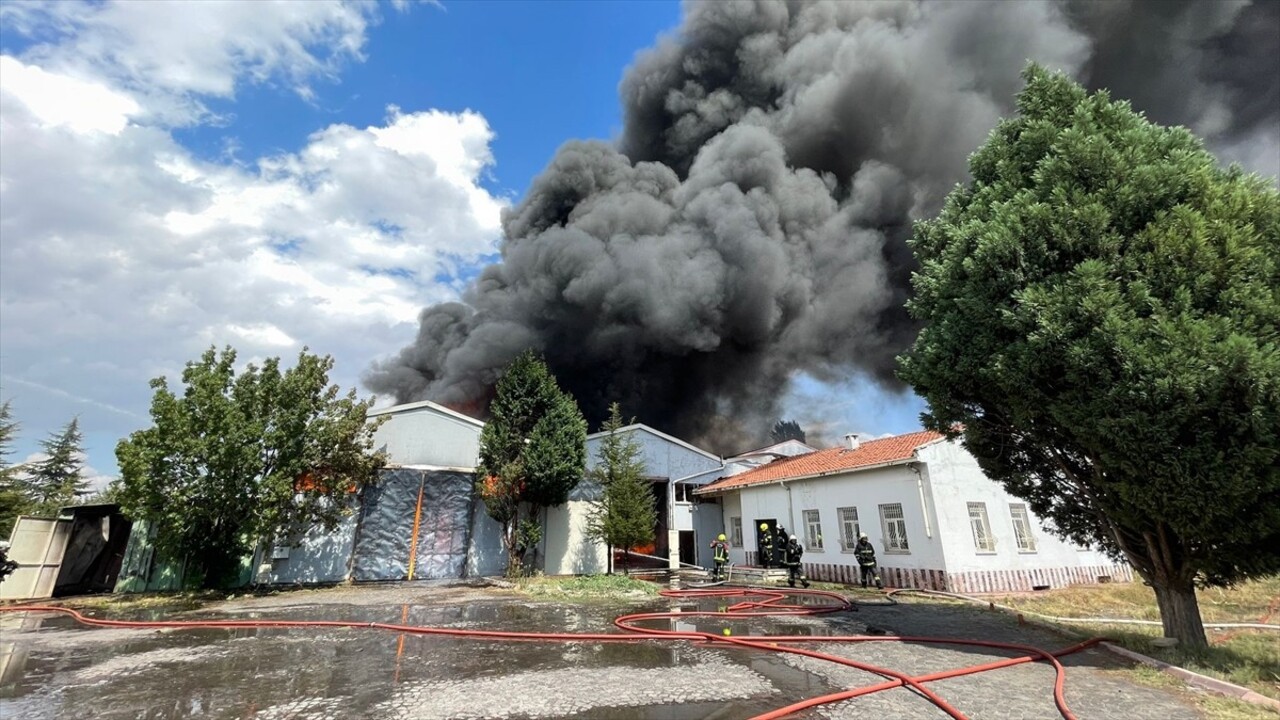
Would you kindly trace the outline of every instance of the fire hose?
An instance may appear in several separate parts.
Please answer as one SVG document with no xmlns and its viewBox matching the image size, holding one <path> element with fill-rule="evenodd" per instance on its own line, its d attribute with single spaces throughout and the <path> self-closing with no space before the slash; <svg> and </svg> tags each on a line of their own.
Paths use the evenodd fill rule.
<svg viewBox="0 0 1280 720">
<path fill-rule="evenodd" d="M 701 642 L 804 656 L 868 672 L 885 678 L 882 682 L 814 697 L 756 716 L 750 720 L 776 720 L 807 709 L 901 687 L 914 691 L 954 719 L 965 720 L 966 716 L 925 685 L 932 682 L 1038 661 L 1048 663 L 1054 671 L 1053 699 L 1063 720 L 1075 720 L 1064 699 L 1065 670 L 1057 657 L 1078 652 L 1102 641 L 1099 637 L 1053 652 L 1026 645 L 983 640 L 928 637 L 864 635 L 826 636 L 729 636 L 697 631 L 656 629 L 639 623 L 703 617 L 724 620 L 795 615 L 815 615 L 854 610 L 854 604 L 841 594 L 819 590 L 783 590 L 749 587 L 659 591 L 662 596 L 678 599 L 742 598 L 722 611 L 633 613 L 616 618 L 613 623 L 622 633 L 544 633 L 462 629 L 347 620 L 222 620 L 146 621 L 116 620 L 87 616 L 72 608 L 48 605 L 23 605 L 0 607 L 0 612 L 60 613 L 88 626 L 139 629 L 367 628 L 410 634 L 504 641 L 563 642 L 639 642 L 672 641 Z M 797 646 L 817 643 L 905 642 L 990 648 L 1020 653 L 1015 657 L 917 676 L 828 653 Z M 825 604 L 788 604 L 789 597 L 825 600 Z"/>
</svg>

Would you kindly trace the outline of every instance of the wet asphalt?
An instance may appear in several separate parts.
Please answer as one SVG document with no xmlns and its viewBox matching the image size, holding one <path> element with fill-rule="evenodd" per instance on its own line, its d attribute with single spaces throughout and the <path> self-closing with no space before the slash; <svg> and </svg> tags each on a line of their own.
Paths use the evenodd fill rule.
<svg viewBox="0 0 1280 720">
<path fill-rule="evenodd" d="M 0 718 L 7 720 L 163 720 L 194 718 L 285 720 L 543 718 L 665 720 L 742 720 L 813 696 L 880 682 L 880 676 L 815 659 L 728 646 L 676 641 L 619 644 L 508 642 L 408 635 L 372 629 L 135 630 L 87 628 L 59 615 L 0 614 Z M 633 603 L 539 601 L 472 589 L 402 586 L 284 594 L 271 598 L 249 598 L 176 614 L 181 619 L 237 618 L 342 619 L 465 628 L 548 632 L 614 632 L 613 617 L 634 611 L 717 610 L 725 602 L 656 600 Z M 894 606 L 862 605 L 856 613 L 716 622 L 702 617 L 659 622 L 659 627 L 734 634 L 922 636 L 989 639 L 1056 649 L 1073 643 L 1044 629 L 1016 624 L 1009 616 L 960 605 L 914 602 Z M 1067 703 L 1080 720 L 1190 720 L 1202 717 L 1182 694 L 1130 683 L 1120 670 L 1128 666 L 1104 651 L 1092 650 L 1065 657 Z M 1041 662 L 931 683 L 929 687 L 974 720 L 1050 719 L 1060 717 L 1052 699 L 1054 673 Z M 815 643 L 810 647 L 915 675 L 988 662 L 1015 654 L 1001 650 L 898 641 L 866 643 Z M 912 691 L 898 688 L 807 711 L 797 718 L 934 719 L 948 716 Z M 172 617 L 161 608 L 130 617 Z"/>
</svg>

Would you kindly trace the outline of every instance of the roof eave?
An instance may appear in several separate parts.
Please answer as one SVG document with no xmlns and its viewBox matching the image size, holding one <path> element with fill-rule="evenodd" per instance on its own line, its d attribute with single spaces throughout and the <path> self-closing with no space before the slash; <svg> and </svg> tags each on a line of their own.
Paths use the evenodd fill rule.
<svg viewBox="0 0 1280 720">
<path fill-rule="evenodd" d="M 694 491 L 694 495 L 710 495 L 748 488 L 765 486 L 803 480 L 818 479 L 841 474 L 851 474 L 881 468 L 908 464 L 919 460 L 913 456 L 875 464 L 800 475 L 737 485 L 723 488 L 703 487 Z"/>
</svg>

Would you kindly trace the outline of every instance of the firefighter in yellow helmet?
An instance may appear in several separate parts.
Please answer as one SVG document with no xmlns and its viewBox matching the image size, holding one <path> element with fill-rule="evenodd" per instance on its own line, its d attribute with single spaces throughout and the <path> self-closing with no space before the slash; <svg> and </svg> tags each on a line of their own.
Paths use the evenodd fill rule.
<svg viewBox="0 0 1280 720">
<path fill-rule="evenodd" d="M 713 572 L 713 580 L 718 582 L 725 579 L 725 571 L 728 561 L 728 545 L 725 534 L 721 533 L 710 545 L 713 550 L 714 569 Z"/>
<path fill-rule="evenodd" d="M 774 558 L 775 541 L 767 522 L 759 525 L 758 541 L 759 545 L 760 563 L 761 567 L 766 569 L 775 565 Z"/>
</svg>

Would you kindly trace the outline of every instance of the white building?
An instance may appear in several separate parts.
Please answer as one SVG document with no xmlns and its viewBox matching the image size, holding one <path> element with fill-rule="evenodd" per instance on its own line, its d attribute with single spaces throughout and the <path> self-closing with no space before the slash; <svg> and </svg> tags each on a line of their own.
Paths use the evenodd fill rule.
<svg viewBox="0 0 1280 720">
<path fill-rule="evenodd" d="M 385 419 L 372 436 L 375 449 L 384 453 L 388 462 L 376 481 L 351 500 L 351 511 L 333 531 L 309 527 L 259 550 L 253 561 L 256 582 L 268 584 L 306 584 L 330 582 L 423 579 L 502 574 L 506 561 L 499 525 L 485 514 L 482 502 L 474 497 L 474 470 L 478 460 L 482 422 L 432 402 L 422 401 L 369 411 L 370 420 Z"/>
<path fill-rule="evenodd" d="M 805 548 L 805 568 L 810 578 L 839 582 L 857 582 L 857 566 L 852 550 L 860 533 L 866 533 L 876 548 L 882 577 L 887 585 L 967 592 L 1021 590 L 1106 580 L 1131 581 L 1131 568 L 1115 564 L 1099 552 L 1077 547 L 1051 535 L 1023 502 L 1007 494 L 1000 485 L 985 476 L 974 459 L 960 444 L 931 431 L 865 441 L 852 434 L 844 446 L 780 459 L 700 488 L 696 496 L 721 498 L 733 564 L 755 565 L 758 557 L 757 527 L 763 522 L 784 527 L 800 538 Z"/>
<path fill-rule="evenodd" d="M 658 520 L 654 545 L 637 551 L 667 560 L 668 567 L 678 567 L 680 563 L 704 566 L 711 565 L 710 541 L 722 531 L 722 514 L 715 498 L 696 499 L 694 489 L 724 476 L 725 463 L 720 457 L 643 424 L 632 424 L 617 430 L 638 444 L 646 476 L 654 490 Z M 603 544 L 590 541 L 585 533 L 592 501 L 600 490 L 585 479 L 571 494 L 566 505 L 547 509 L 544 519 L 544 570 L 548 575 L 604 573 L 608 568 L 608 550 Z M 598 432 L 587 437 L 588 472 L 598 464 L 601 444 L 608 433 Z"/>
</svg>

